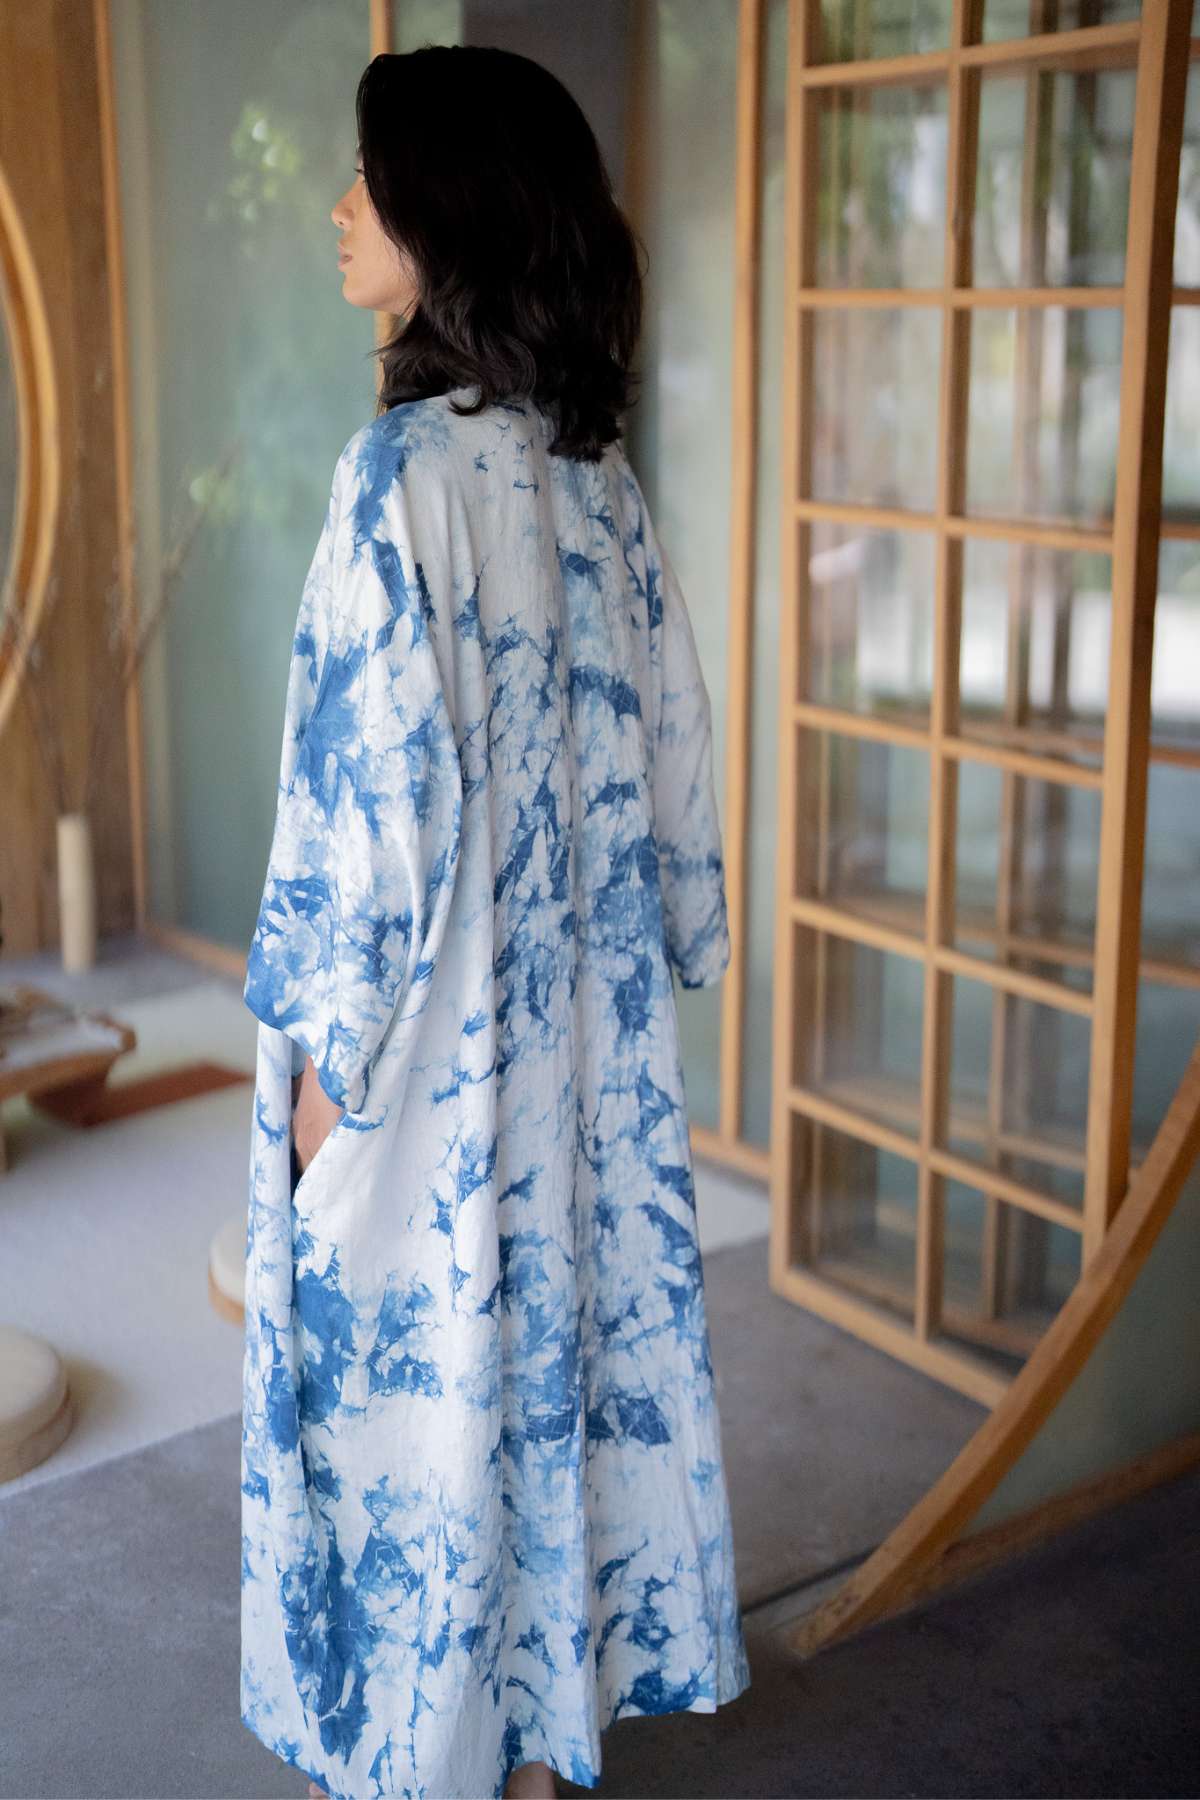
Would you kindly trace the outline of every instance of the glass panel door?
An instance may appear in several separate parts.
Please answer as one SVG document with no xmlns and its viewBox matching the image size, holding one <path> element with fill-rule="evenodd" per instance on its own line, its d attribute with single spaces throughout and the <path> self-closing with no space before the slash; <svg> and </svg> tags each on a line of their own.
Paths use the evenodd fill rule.
<svg viewBox="0 0 1200 1800">
<path fill-rule="evenodd" d="M 1182 9 L 1038 5 L 858 6 L 796 2 L 789 50 L 789 242 L 779 855 L 771 1274 L 775 1287 L 981 1399 L 995 1398 L 1062 1304 L 1106 1229 L 1129 1175 L 1137 915 L 1126 874 L 1140 873 L 1147 771 L 1160 751 L 1145 731 L 1150 674 L 1138 652 L 1155 599 L 1136 545 L 1147 508 L 1156 505 L 1154 373 L 1172 299 L 1154 195 L 1176 176 L 1157 124 L 1187 38 Z M 1153 977 L 1195 986 L 1194 953 L 1165 879 L 1146 915 L 1165 947 Z M 1177 719 L 1172 769 L 1195 755 L 1195 697 L 1168 699 L 1171 671 L 1154 676 L 1159 714 Z M 1191 621 L 1191 520 L 1163 564 L 1185 637 Z M 1189 451 L 1181 431 L 1167 477 L 1187 492 Z M 1178 306 L 1170 354 L 1185 366 L 1190 325 Z M 1171 861 L 1163 840 L 1148 860 Z"/>
</svg>

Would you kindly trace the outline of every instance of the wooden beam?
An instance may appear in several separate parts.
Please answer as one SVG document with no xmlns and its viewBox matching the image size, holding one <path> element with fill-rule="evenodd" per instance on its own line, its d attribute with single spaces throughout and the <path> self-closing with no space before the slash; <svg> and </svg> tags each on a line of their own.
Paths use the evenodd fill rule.
<svg viewBox="0 0 1200 1800">
<path fill-rule="evenodd" d="M 1104 777 L 1097 902 L 1095 1002 L 1089 1084 L 1085 1260 L 1096 1255 L 1127 1186 L 1133 1090 L 1150 729 L 1154 610 L 1157 596 L 1163 444 L 1176 205 L 1193 0 L 1159 0 L 1143 12 L 1132 150 L 1118 448 L 1114 511 L 1110 670 L 1104 741 Z"/>
</svg>

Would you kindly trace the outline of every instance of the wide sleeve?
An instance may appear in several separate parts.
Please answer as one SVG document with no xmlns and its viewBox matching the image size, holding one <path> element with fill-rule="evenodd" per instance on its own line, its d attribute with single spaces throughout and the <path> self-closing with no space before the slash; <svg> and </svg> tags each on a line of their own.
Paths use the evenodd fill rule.
<svg viewBox="0 0 1200 1800">
<path fill-rule="evenodd" d="M 650 580 L 653 599 L 651 645 L 654 747 L 653 794 L 667 950 L 683 988 L 715 985 L 728 965 L 730 954 L 723 856 L 713 772 L 711 702 L 701 668 L 687 605 L 671 563 L 661 544 L 651 536 Z"/>
<path fill-rule="evenodd" d="M 327 1097 L 353 1115 L 364 1110 L 377 1061 L 400 1019 L 411 1019 L 423 1010 L 446 927 L 459 853 L 462 781 L 455 737 L 421 600 L 438 574 L 426 554 L 420 579 L 413 563 L 409 496 L 399 473 L 383 495 L 359 474 L 353 439 L 338 463 L 323 542 L 325 558 L 320 579 L 309 581 L 321 617 L 299 620 L 294 645 L 277 812 L 260 908 L 248 957 L 244 997 L 252 1013 L 310 1056 Z M 324 645 L 315 696 L 308 697 L 303 670 L 315 642 Z"/>
</svg>

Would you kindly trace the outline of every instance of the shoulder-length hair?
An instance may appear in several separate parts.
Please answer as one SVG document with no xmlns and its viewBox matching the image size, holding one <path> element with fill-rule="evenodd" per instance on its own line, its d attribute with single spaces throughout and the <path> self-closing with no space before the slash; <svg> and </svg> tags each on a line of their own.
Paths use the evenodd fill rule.
<svg viewBox="0 0 1200 1800">
<path fill-rule="evenodd" d="M 641 326 L 642 282 L 637 238 L 617 203 L 595 136 L 578 104 L 561 82 L 536 61 L 498 47 L 428 45 L 404 54 L 379 53 L 365 68 L 355 96 L 358 145 L 366 189 L 383 229 L 412 263 L 419 297 L 409 315 L 376 351 L 383 364 L 379 409 L 478 383 L 478 398 L 453 410 L 473 414 L 498 401 L 532 399 L 555 423 L 551 452 L 594 462 L 619 434 L 639 377 L 630 369 Z"/>
</svg>

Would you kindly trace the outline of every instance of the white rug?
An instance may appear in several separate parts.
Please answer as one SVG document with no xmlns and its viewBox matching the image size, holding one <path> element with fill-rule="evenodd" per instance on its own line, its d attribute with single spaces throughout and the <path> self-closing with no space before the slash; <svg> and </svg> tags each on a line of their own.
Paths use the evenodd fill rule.
<svg viewBox="0 0 1200 1800">
<path fill-rule="evenodd" d="M 230 1213 L 246 1204 L 253 1082 L 81 1131 L 60 1125 L 19 1100 L 5 1104 L 5 1121 L 11 1168 L 0 1180 L 0 1317 L 49 1338 L 66 1361 L 77 1419 L 69 1438 L 46 1462 L 0 1490 L 3 1495 L 220 1417 L 240 1406 L 241 1332 L 214 1312 L 207 1294 L 208 1241 Z M 253 1073 L 257 1023 L 229 982 L 209 979 L 187 989 L 108 1008 L 139 1033 L 138 1049 L 115 1067 L 112 1080 L 125 1082 L 177 1063 L 206 1057 Z"/>
</svg>

